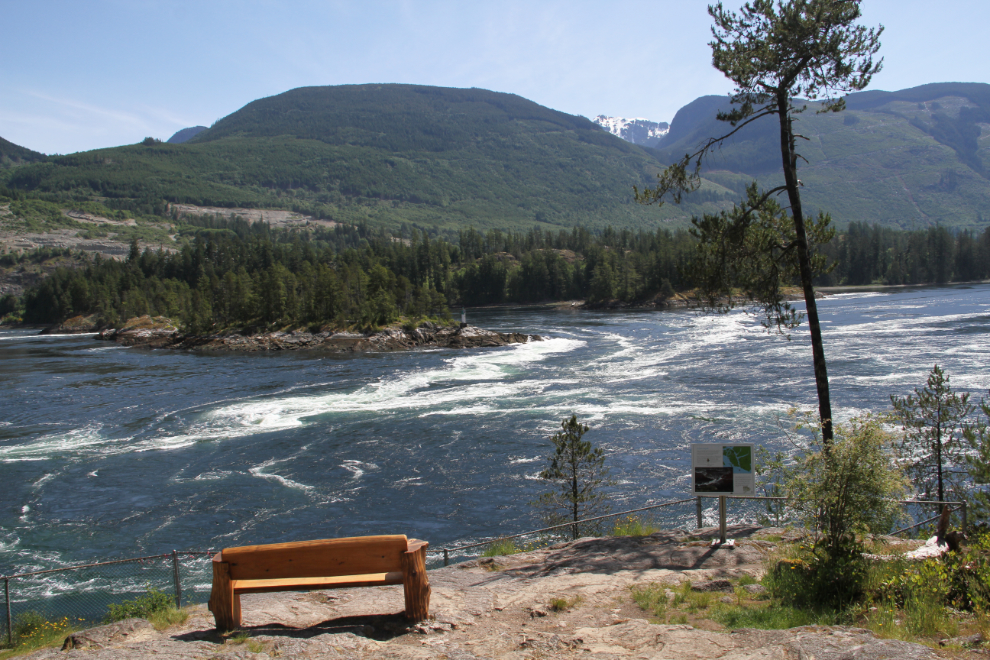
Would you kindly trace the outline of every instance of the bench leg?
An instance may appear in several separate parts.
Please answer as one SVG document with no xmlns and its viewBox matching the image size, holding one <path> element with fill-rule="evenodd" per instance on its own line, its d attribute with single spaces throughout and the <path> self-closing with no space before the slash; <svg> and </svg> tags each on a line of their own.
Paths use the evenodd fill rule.
<svg viewBox="0 0 990 660">
<path fill-rule="evenodd" d="M 429 617 L 429 606 L 431 591 L 425 566 L 426 552 L 426 547 L 402 554 L 403 581 L 405 600 L 405 616 L 412 621 L 423 621 Z"/>
<path fill-rule="evenodd" d="M 208 608 L 214 615 L 217 631 L 226 632 L 239 628 L 241 623 L 240 595 L 234 592 L 230 576 L 229 563 L 213 561 L 213 578 L 211 594 L 208 604 Z"/>
</svg>

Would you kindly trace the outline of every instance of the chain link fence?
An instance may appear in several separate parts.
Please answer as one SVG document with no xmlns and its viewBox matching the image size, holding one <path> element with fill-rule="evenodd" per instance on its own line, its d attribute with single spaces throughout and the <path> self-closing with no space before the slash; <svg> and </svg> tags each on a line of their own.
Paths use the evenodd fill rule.
<svg viewBox="0 0 990 660">
<path fill-rule="evenodd" d="M 73 628 L 84 628 L 106 622 L 111 606 L 143 596 L 153 589 L 172 596 L 177 605 L 205 602 L 208 598 L 212 579 L 210 560 L 214 551 L 174 551 L 166 554 L 110 561 L 24 573 L 0 577 L 4 591 L 5 610 L 0 618 L 0 642 L 11 643 L 19 623 L 40 619 L 63 622 Z"/>
</svg>

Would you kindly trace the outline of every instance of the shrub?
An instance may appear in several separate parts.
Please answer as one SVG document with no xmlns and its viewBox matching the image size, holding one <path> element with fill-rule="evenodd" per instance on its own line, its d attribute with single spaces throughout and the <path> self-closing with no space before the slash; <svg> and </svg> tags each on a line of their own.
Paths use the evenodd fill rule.
<svg viewBox="0 0 990 660">
<path fill-rule="evenodd" d="M 817 546 L 829 553 L 836 552 L 836 561 L 842 562 L 855 543 L 855 534 L 882 533 L 890 531 L 892 525 L 904 516 L 900 506 L 896 501 L 906 492 L 906 481 L 895 461 L 892 435 L 883 428 L 883 418 L 853 419 L 848 425 L 834 425 L 834 441 L 829 446 L 822 446 L 819 426 L 812 423 L 813 438 L 806 450 L 797 455 L 795 465 L 787 471 L 785 491 L 794 503 L 794 507 L 807 526 L 820 534 Z"/>
<path fill-rule="evenodd" d="M 137 598 L 117 604 L 109 604 L 108 613 L 105 618 L 108 623 L 135 617 L 149 619 L 154 615 L 176 609 L 173 597 L 155 588 L 149 588 L 146 594 Z"/>
<path fill-rule="evenodd" d="M 868 572 L 867 560 L 862 557 L 862 545 L 850 537 L 843 537 L 839 542 L 827 544 L 822 542 L 799 546 L 796 557 L 778 561 L 764 578 L 763 583 L 773 597 L 785 605 L 803 607 L 813 610 L 840 609 L 857 601 L 864 594 Z"/>
</svg>

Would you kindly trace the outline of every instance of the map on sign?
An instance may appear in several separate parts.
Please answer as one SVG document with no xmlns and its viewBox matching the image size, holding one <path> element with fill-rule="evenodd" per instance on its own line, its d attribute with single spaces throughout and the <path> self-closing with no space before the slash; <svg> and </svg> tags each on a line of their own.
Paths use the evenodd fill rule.
<svg viewBox="0 0 990 660">
<path fill-rule="evenodd" d="M 755 495 L 755 481 L 753 469 L 753 444 L 693 444 L 692 449 L 692 492 L 696 495 Z"/>
</svg>

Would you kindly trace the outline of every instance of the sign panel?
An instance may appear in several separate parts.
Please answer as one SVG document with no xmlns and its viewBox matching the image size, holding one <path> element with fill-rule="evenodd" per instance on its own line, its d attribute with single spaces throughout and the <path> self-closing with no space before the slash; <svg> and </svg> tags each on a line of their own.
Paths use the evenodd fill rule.
<svg viewBox="0 0 990 660">
<path fill-rule="evenodd" d="M 692 460 L 692 495 L 755 495 L 754 453 L 752 444 L 691 444 Z"/>
</svg>

